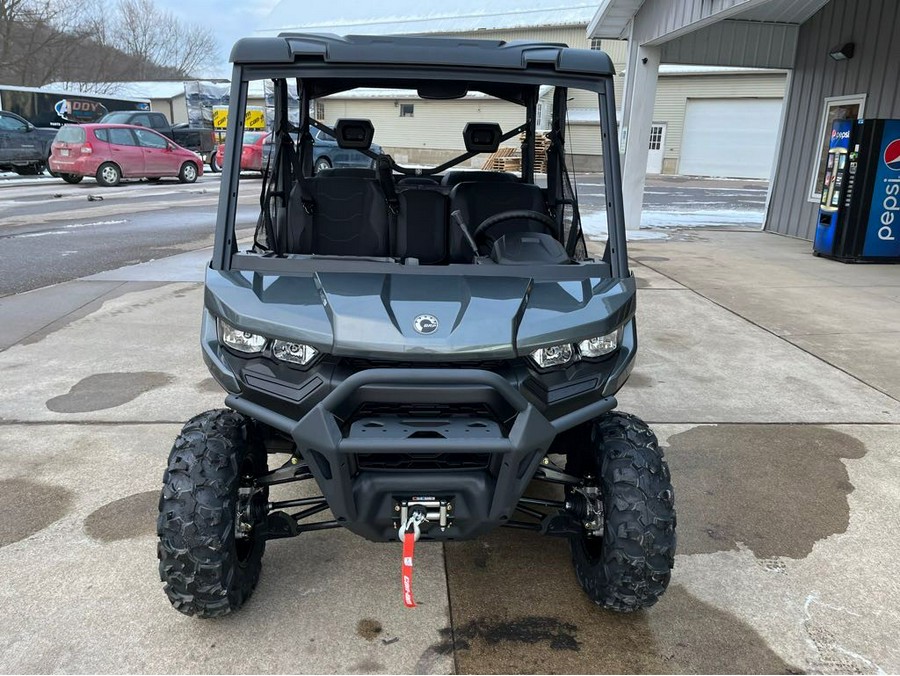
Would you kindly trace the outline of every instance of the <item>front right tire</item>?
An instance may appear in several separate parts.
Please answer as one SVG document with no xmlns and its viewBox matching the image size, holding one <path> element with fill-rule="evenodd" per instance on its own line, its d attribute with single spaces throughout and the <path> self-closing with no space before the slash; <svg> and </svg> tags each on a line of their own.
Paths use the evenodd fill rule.
<svg viewBox="0 0 900 676">
<path fill-rule="evenodd" d="M 77 184 L 81 182 L 85 178 L 81 175 L 72 174 L 68 173 L 58 174 L 64 181 L 70 184 Z"/>
<path fill-rule="evenodd" d="M 200 414 L 186 424 L 174 444 L 164 476 L 157 523 L 159 570 L 168 597 L 174 608 L 185 614 L 205 618 L 226 615 L 240 608 L 251 595 L 259 579 L 267 532 L 266 526 L 268 489 L 254 487 L 254 478 L 266 472 L 266 450 L 256 438 L 251 420 L 231 410 L 219 409 Z"/>
<path fill-rule="evenodd" d="M 651 606 L 657 602 L 669 584 L 676 546 L 674 496 L 669 470 L 655 435 L 649 427 L 637 417 L 619 412 L 611 412 L 596 420 L 584 445 L 568 452 L 567 472 L 586 478 L 586 485 L 599 486 L 602 502 L 603 534 L 584 533 L 571 539 L 573 563 L 579 583 L 594 602 L 604 608 L 621 612 L 630 612 Z"/>
<path fill-rule="evenodd" d="M 198 166 L 192 162 L 188 161 L 181 166 L 178 178 L 181 183 L 192 183 L 196 182 L 198 175 Z"/>
</svg>

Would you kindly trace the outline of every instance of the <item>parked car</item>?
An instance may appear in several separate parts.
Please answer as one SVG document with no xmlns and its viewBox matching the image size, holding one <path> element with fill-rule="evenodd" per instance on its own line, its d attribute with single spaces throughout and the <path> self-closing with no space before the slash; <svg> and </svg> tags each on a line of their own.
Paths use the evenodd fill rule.
<svg viewBox="0 0 900 676">
<path fill-rule="evenodd" d="M 172 125 L 163 113 L 151 111 L 114 111 L 105 115 L 97 122 L 109 124 L 123 124 L 149 128 L 167 137 L 184 148 L 200 154 L 213 172 L 219 172 L 220 163 L 216 163 L 216 139 L 214 130 L 204 127 L 192 127 L 185 123 Z"/>
<path fill-rule="evenodd" d="M 145 177 L 152 181 L 165 177 L 176 177 L 183 183 L 193 183 L 203 172 L 203 161 L 197 154 L 179 146 L 164 136 L 150 129 L 130 125 L 96 124 L 66 125 L 60 129 L 52 146 L 49 162 L 50 169 L 58 174 L 68 183 L 78 183 L 86 176 L 94 176 L 102 186 L 116 186 L 122 178 L 138 178 Z"/>
<path fill-rule="evenodd" d="M 36 127 L 21 116 L 7 111 L 0 111 L 0 171 L 13 171 L 21 175 L 38 175 L 44 171 L 52 142 L 56 134 L 56 129 Z"/>
<path fill-rule="evenodd" d="M 313 158 L 315 171 L 336 167 L 359 167 L 370 168 L 374 166 L 373 160 L 359 151 L 340 148 L 333 136 L 316 129 L 313 138 Z M 241 170 L 264 172 L 273 147 L 271 142 L 272 134 L 255 131 L 245 131 L 242 139 Z M 225 144 L 220 144 L 216 152 L 218 166 L 222 166 L 224 160 Z M 371 151 L 379 155 L 383 150 L 376 144 L 372 144 Z"/>
</svg>

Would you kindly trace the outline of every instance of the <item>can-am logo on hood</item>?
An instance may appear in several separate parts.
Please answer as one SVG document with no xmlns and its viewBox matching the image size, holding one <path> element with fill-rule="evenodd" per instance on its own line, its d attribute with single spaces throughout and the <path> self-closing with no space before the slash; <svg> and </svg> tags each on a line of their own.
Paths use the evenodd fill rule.
<svg viewBox="0 0 900 676">
<path fill-rule="evenodd" d="M 59 101 L 55 104 L 54 109 L 57 115 L 66 121 L 78 123 L 90 123 L 98 120 L 108 112 L 104 105 L 98 102 L 85 99 L 67 98 Z"/>
<path fill-rule="evenodd" d="M 900 171 L 900 139 L 896 139 L 887 146 L 884 153 L 884 161 L 887 167 L 895 171 Z"/>
<path fill-rule="evenodd" d="M 439 323 L 435 316 L 428 314 L 422 314 L 414 318 L 413 325 L 414 329 L 421 334 L 428 335 L 433 333 L 438 329 Z"/>
</svg>

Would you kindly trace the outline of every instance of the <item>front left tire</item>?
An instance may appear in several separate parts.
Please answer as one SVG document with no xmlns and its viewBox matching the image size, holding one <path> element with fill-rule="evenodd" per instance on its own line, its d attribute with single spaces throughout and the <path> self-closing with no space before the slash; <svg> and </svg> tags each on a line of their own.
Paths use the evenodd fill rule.
<svg viewBox="0 0 900 676">
<path fill-rule="evenodd" d="M 259 580 L 267 533 L 266 525 L 268 489 L 254 487 L 254 478 L 266 472 L 266 451 L 255 435 L 252 420 L 230 410 L 220 409 L 200 414 L 189 421 L 175 441 L 164 476 L 157 523 L 159 570 L 168 597 L 174 608 L 185 614 L 202 618 L 222 616 L 238 610 L 252 594 Z"/>
<path fill-rule="evenodd" d="M 568 472 L 585 478 L 585 486 L 598 488 L 602 515 L 602 531 L 584 533 L 571 539 L 572 556 L 577 579 L 588 596 L 601 607 L 620 612 L 631 612 L 654 605 L 666 590 L 670 580 L 676 546 L 674 496 L 669 470 L 655 435 L 645 423 L 635 416 L 618 412 L 611 412 L 596 420 L 583 444 L 569 452 L 566 467 Z"/>
<path fill-rule="evenodd" d="M 85 178 L 81 175 L 72 174 L 68 173 L 58 174 L 64 181 L 70 184 L 77 184 L 81 182 Z"/>
</svg>

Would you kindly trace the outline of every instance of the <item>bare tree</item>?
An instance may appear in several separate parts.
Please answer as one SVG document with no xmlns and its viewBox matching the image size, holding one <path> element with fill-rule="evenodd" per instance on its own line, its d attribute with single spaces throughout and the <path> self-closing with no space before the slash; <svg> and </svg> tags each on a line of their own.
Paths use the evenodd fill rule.
<svg viewBox="0 0 900 676">
<path fill-rule="evenodd" d="M 173 79 L 202 75 L 202 70 L 218 62 L 218 45 L 212 32 L 205 26 L 183 22 L 172 13 L 161 9 L 151 0 L 121 0 L 111 8 L 107 0 L 0 0 L 0 83 L 40 86 L 52 81 L 110 82 L 118 80 Z"/>
<path fill-rule="evenodd" d="M 218 58 L 218 44 L 212 32 L 206 26 L 181 22 L 172 12 L 158 8 L 153 0 L 119 0 L 118 13 L 110 30 L 113 45 L 125 52 L 155 66 L 171 68 L 186 76 L 198 75 L 202 68 L 214 65 Z"/>
</svg>

